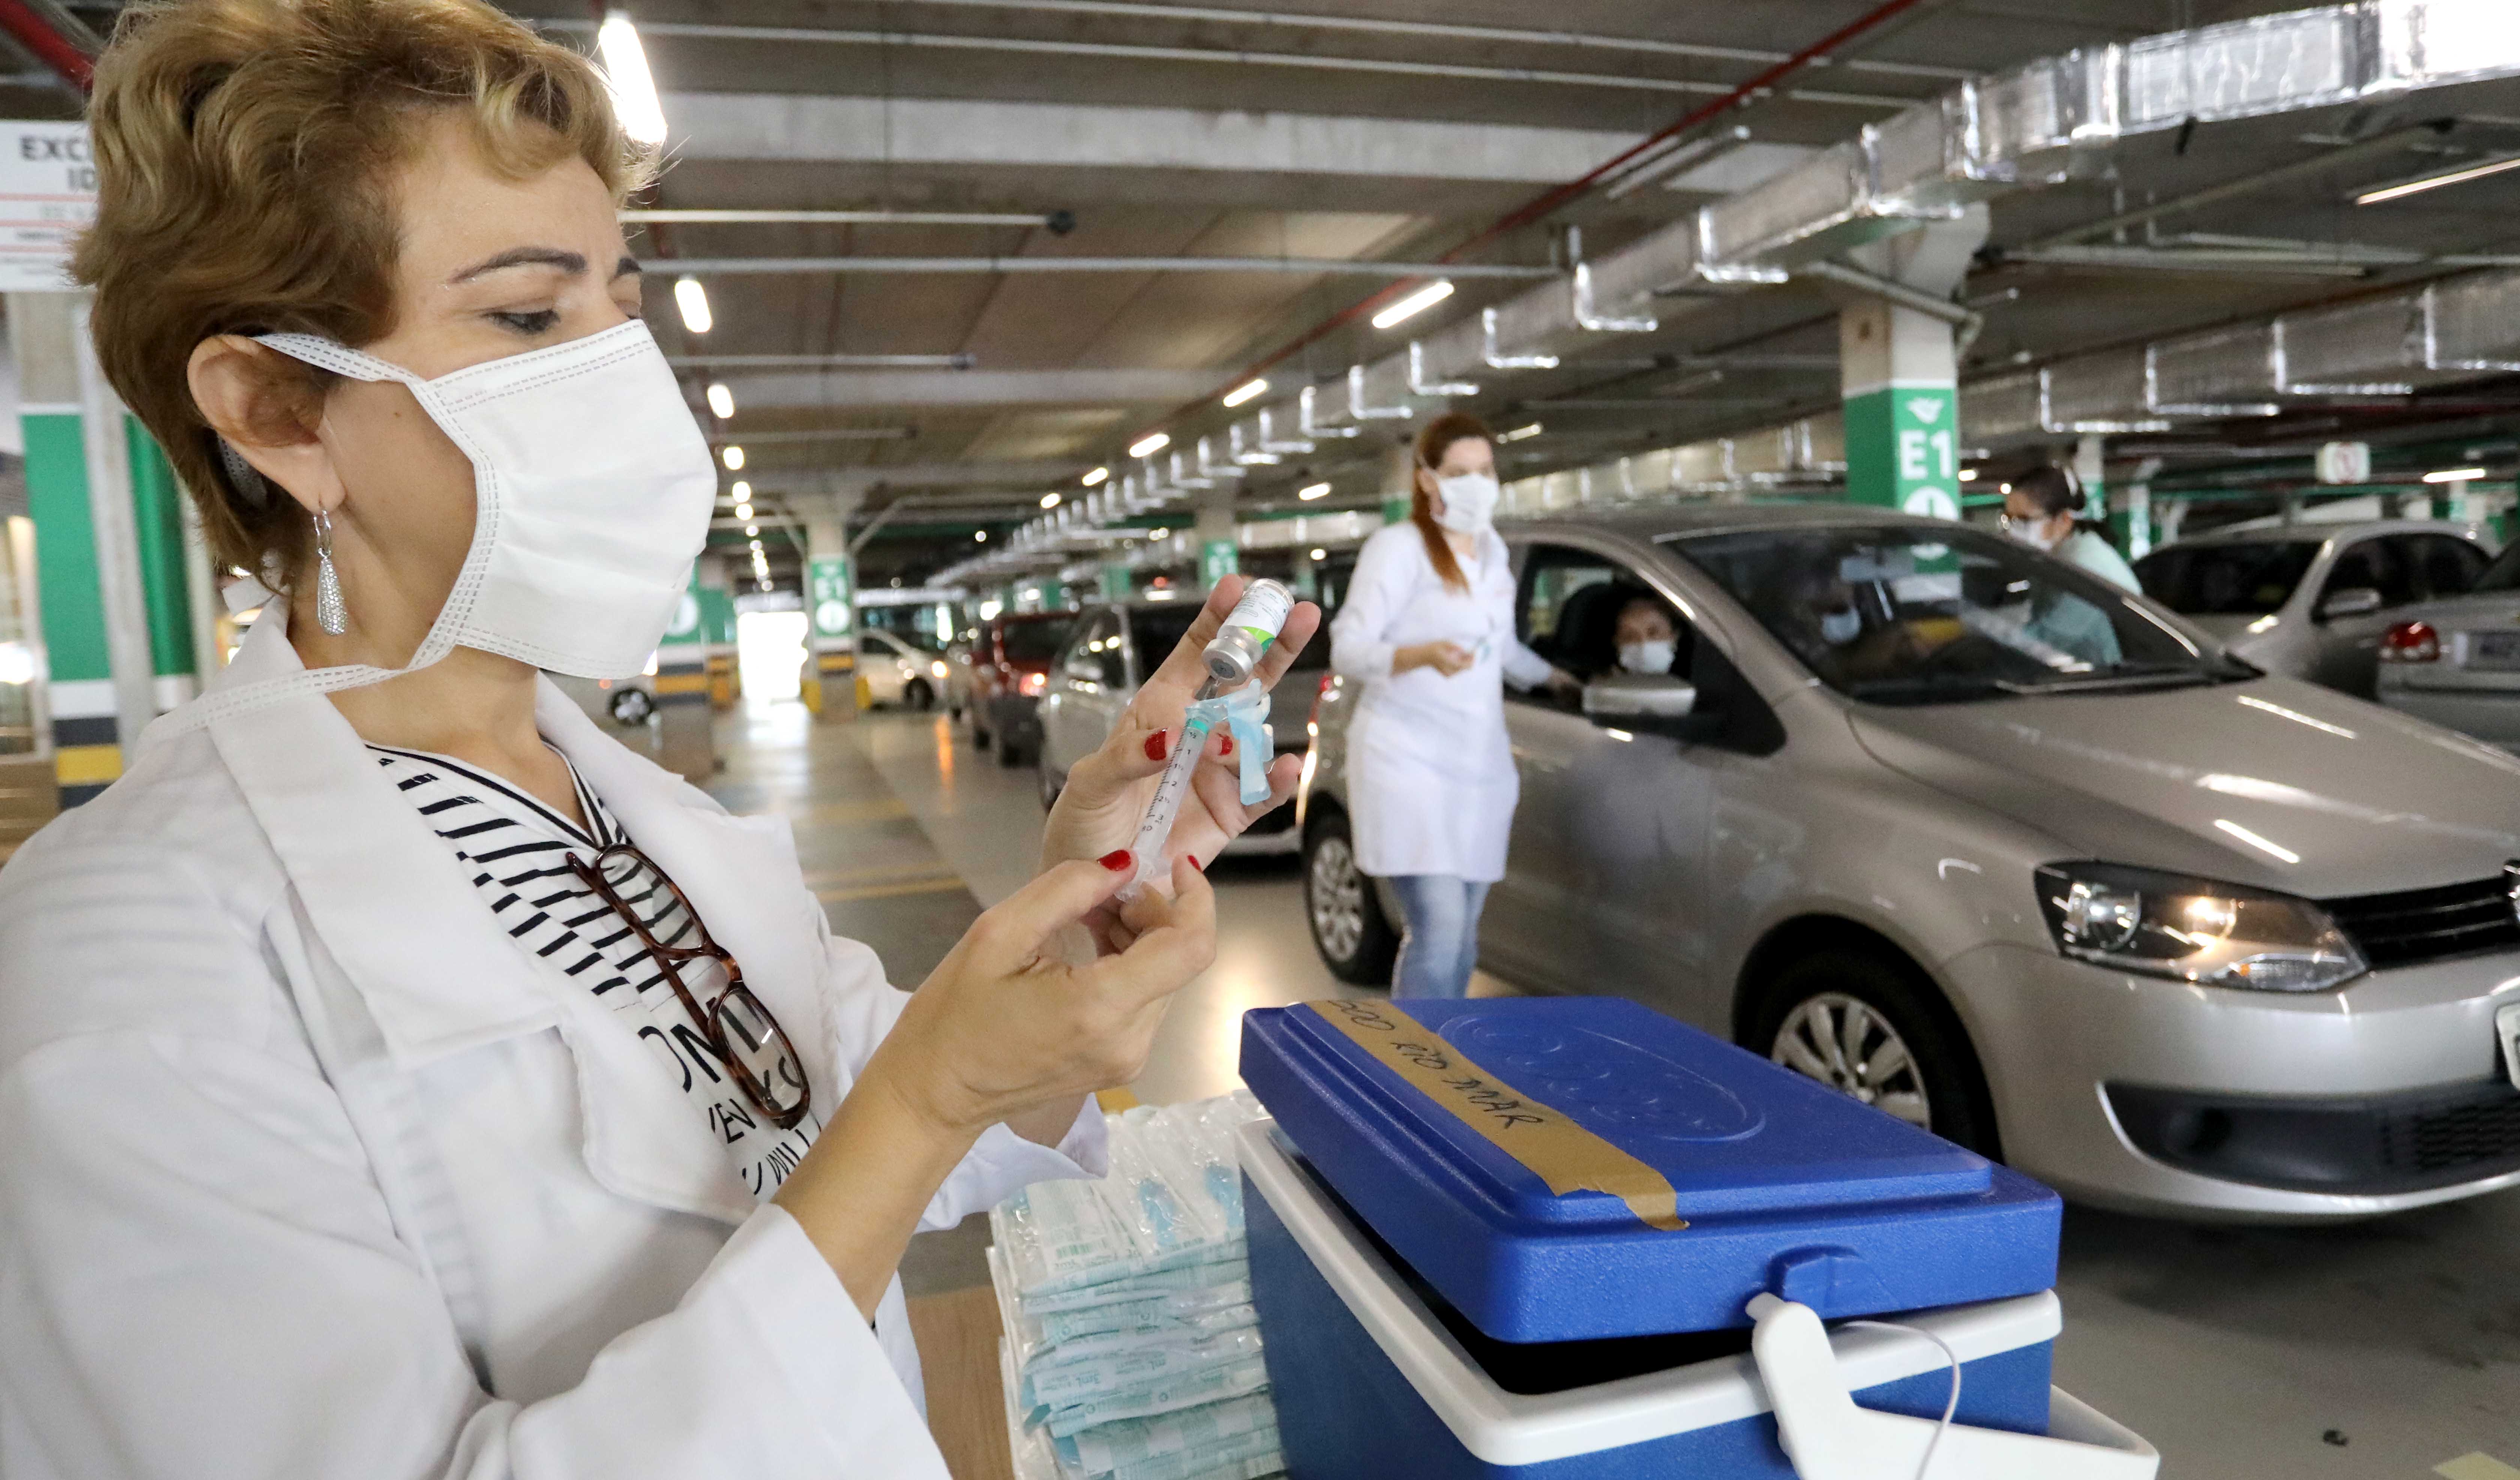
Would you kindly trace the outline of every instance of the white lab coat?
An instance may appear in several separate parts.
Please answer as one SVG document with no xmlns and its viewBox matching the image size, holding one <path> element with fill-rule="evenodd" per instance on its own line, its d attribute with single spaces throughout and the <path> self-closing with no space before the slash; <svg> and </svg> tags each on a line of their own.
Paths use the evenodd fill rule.
<svg viewBox="0 0 2520 1480">
<path fill-rule="evenodd" d="M 308 695 L 148 743 L 123 780 L 27 843 L 0 875 L 0 1467 L 11 1480 L 490 1477 L 944 1477 L 922 1414 L 918 1362 L 897 1281 L 871 1327 L 791 1217 L 748 1194 L 697 1104 L 613 1012 L 528 958 L 506 937 L 452 854 L 394 790 L 330 701 Z M 738 818 L 605 736 L 546 680 L 536 719 L 637 841 L 678 880 L 806 1059 L 817 1111 L 828 1116 L 904 1005 L 867 947 L 831 936 L 779 818 Z M 1100 1172 L 1102 1123 L 1090 1105 L 1059 1151 L 991 1129 L 927 1208 L 924 1227 L 945 1227 L 1032 1181 Z M 299 670 L 275 605 L 218 687 Z"/>
<path fill-rule="evenodd" d="M 2058 558 L 2130 592 L 2140 593 L 2140 583 L 2129 563 L 2105 538 L 2089 529 L 2077 527 L 2056 545 L 2051 553 Z"/>
<path fill-rule="evenodd" d="M 1358 867 L 1370 875 L 1446 875 L 1488 883 L 1503 878 L 1518 782 L 1505 726 L 1501 684 L 1506 678 L 1526 689 L 1548 680 L 1551 665 L 1517 640 L 1513 617 L 1515 583 L 1504 543 L 1491 529 L 1479 536 L 1476 561 L 1462 570 L 1470 590 L 1457 592 L 1438 576 L 1418 527 L 1405 521 L 1380 530 L 1363 545 L 1345 603 L 1331 625 L 1333 669 L 1363 688 L 1347 734 L 1348 793 Z M 1450 677 L 1429 666 L 1392 675 L 1395 649 L 1435 641 L 1454 642 L 1476 656 L 1472 667 Z"/>
</svg>

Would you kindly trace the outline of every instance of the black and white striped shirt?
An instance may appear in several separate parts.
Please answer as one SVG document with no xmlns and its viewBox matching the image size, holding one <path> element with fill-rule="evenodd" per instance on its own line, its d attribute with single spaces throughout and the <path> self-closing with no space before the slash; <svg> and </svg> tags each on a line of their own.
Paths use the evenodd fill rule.
<svg viewBox="0 0 2520 1480">
<path fill-rule="evenodd" d="M 670 1067 L 727 1146 L 744 1186 L 767 1199 L 802 1158 L 821 1123 L 815 1113 L 784 1133 L 750 1104 L 628 922 L 574 874 L 569 859 L 592 861 L 602 849 L 627 839 L 603 802 L 569 768 L 585 830 L 527 793 L 478 768 L 438 754 L 371 745 L 383 773 L 453 851 L 502 928 L 531 959 L 610 1006 Z M 668 946 L 686 944 L 696 936 L 696 921 L 662 889 L 628 901 L 654 938 Z M 686 966 L 686 986 L 700 989 L 695 968 Z M 701 968 L 711 984 L 722 980 L 713 966 Z"/>
</svg>

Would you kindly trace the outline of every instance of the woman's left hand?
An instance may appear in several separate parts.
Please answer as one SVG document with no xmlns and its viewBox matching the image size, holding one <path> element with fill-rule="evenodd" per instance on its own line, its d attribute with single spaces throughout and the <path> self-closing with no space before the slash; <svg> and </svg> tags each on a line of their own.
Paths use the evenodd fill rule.
<svg viewBox="0 0 2520 1480">
<path fill-rule="evenodd" d="M 1173 749 L 1181 740 L 1187 707 L 1208 676 L 1201 655 L 1242 595 L 1246 582 L 1238 575 L 1220 580 L 1186 635 L 1137 693 L 1102 747 L 1073 765 L 1046 827 L 1043 848 L 1044 867 L 1130 848 Z M 1168 857 L 1192 859 L 1202 870 L 1231 839 L 1292 795 L 1301 764 L 1294 756 L 1278 757 L 1269 765 L 1270 797 L 1247 808 L 1239 800 L 1239 757 L 1233 753 L 1233 737 L 1222 727 L 1210 734 L 1169 838 Z M 1276 685 L 1320 627 L 1321 611 L 1315 604 L 1299 601 L 1253 675 L 1264 689 Z M 1097 910 L 1086 921 L 1101 952 L 1125 949 L 1129 933 L 1113 909 Z"/>
</svg>

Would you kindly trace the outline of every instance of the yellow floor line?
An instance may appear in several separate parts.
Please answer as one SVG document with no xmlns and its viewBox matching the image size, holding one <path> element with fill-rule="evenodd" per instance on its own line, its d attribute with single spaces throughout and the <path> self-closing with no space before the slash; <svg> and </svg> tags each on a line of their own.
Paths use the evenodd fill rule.
<svg viewBox="0 0 2520 1480">
<path fill-rule="evenodd" d="M 929 893 L 966 891 L 967 887 L 958 875 L 884 885 L 877 885 L 857 888 L 817 891 L 817 899 L 827 903 L 854 901 Z"/>
<path fill-rule="evenodd" d="M 2520 1469 L 2478 1451 L 2434 1466 L 2434 1472 L 2446 1480 L 2520 1480 Z"/>
</svg>

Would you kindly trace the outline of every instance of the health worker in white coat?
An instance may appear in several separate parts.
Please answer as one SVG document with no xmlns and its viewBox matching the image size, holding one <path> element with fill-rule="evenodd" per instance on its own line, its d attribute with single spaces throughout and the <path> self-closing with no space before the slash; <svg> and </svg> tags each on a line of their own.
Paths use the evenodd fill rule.
<svg viewBox="0 0 2520 1480">
<path fill-rule="evenodd" d="M 1115 907 L 1133 830 L 1163 764 L 1145 739 L 1177 724 L 1238 582 L 1228 581 L 1048 820 L 1041 875 L 980 919 L 914 995 L 892 990 L 868 948 L 831 935 L 781 820 L 736 817 L 602 734 L 538 670 L 619 678 L 641 670 L 684 595 L 718 495 L 709 448 L 646 325 L 616 207 L 647 175 L 588 61 L 475 0 L 181 0 L 127 9 L 94 74 L 97 218 L 75 252 L 103 367 L 195 494 L 214 559 L 278 591 L 207 695 L 150 728 L 116 783 L 29 840 L 0 874 L 0 1463 L 9 1480 L 942 1478 L 895 1268 L 914 1230 L 948 1226 L 1032 1181 L 1101 1173 L 1103 1126 L 1087 1094 L 1136 1074 L 1167 999 L 1213 956 L 1212 897 L 1195 867 L 1256 815 L 1212 760 L 1171 838 L 1169 886 Z M 1260 676 L 1273 682 L 1320 617 L 1302 607 Z"/>
<path fill-rule="evenodd" d="M 1363 546 L 1345 602 L 1331 625 L 1333 669 L 1363 688 L 1348 735 L 1349 794 L 1358 868 L 1391 882 L 1404 914 L 1404 936 L 1392 982 L 1395 997 L 1462 997 L 1475 964 L 1478 921 L 1490 884 L 1503 877 L 1518 783 L 1504 723 L 1503 685 L 1571 687 L 1575 681 L 1520 643 L 1513 619 L 1515 581 L 1506 547 L 1491 525 L 1501 490 L 1495 474 L 1493 435 L 1476 417 L 1446 413 L 1423 426 L 1413 446 L 1411 518 L 1376 532 Z"/>
</svg>

